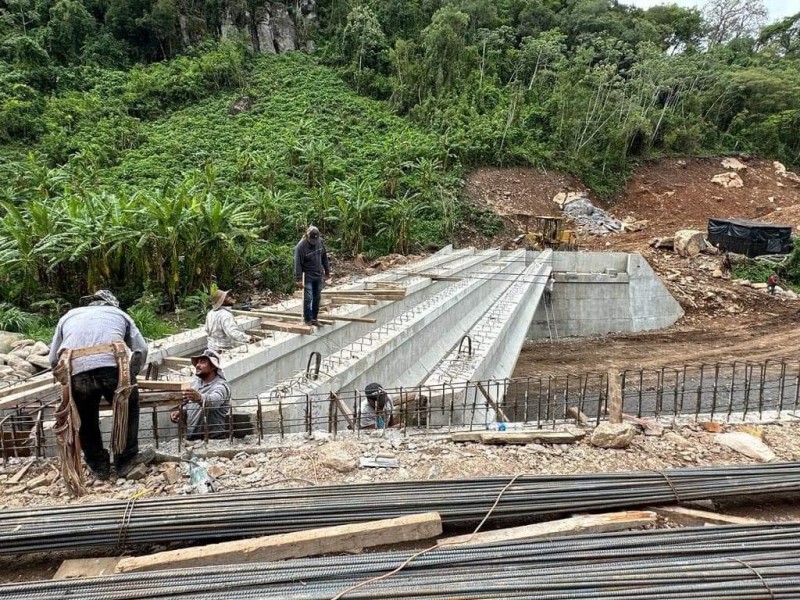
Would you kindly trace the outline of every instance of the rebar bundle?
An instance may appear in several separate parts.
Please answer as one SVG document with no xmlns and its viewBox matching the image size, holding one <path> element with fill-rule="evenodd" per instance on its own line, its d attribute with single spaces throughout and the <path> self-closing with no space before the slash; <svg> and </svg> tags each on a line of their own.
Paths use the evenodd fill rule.
<svg viewBox="0 0 800 600">
<path fill-rule="evenodd" d="M 6 600 L 53 600 L 57 599 L 108 600 L 159 598 L 211 600 L 368 598 L 375 599 L 419 598 L 509 599 L 522 598 L 541 600 L 584 599 L 588 600 L 637 599 L 779 600 L 800 598 L 800 524 L 778 524 L 766 526 L 730 526 L 587 535 L 526 542 L 513 542 L 482 546 L 441 547 L 407 562 L 409 552 L 384 552 L 256 564 L 231 565 L 118 575 L 85 579 L 48 581 L 0 586 L 0 596 Z M 406 562 L 401 571 L 385 576 Z"/>
<path fill-rule="evenodd" d="M 242 538 L 397 517 L 420 512 L 439 512 L 445 526 L 475 526 L 500 496 L 491 516 L 492 521 L 523 520 L 543 515 L 622 508 L 757 493 L 797 492 L 800 488 L 800 462 L 560 476 L 520 476 L 515 478 L 497 477 L 476 479 L 409 481 L 238 492 L 31 508 L 0 510 L 0 555 L 59 550 L 119 550 L 130 544 L 162 544 L 170 542 L 199 542 Z"/>
</svg>

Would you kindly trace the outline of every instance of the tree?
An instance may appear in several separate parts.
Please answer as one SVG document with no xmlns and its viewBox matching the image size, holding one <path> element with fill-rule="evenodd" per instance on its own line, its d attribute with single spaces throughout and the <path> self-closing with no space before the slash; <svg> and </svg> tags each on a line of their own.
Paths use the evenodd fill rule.
<svg viewBox="0 0 800 600">
<path fill-rule="evenodd" d="M 74 61 L 80 54 L 85 41 L 96 29 L 96 21 L 79 0 L 59 0 L 50 10 L 50 17 L 47 34 L 48 47 L 51 55 L 64 62 Z"/>
<path fill-rule="evenodd" d="M 768 12 L 762 0 L 710 0 L 704 9 L 704 16 L 709 27 L 708 41 L 710 46 L 721 44 L 740 37 L 754 37 L 766 21 Z"/>
<path fill-rule="evenodd" d="M 449 6 L 445 6 L 437 11 L 433 16 L 432 22 L 422 33 L 422 43 L 424 50 L 424 57 L 423 61 L 429 90 L 435 94 L 452 89 L 454 85 L 468 69 L 472 62 L 472 56 L 467 47 L 467 32 L 469 24 L 469 16 Z"/>
<path fill-rule="evenodd" d="M 377 69 L 383 61 L 387 47 L 387 41 L 376 15 L 368 6 L 357 6 L 348 14 L 347 22 L 342 35 L 342 50 L 345 58 L 356 72 L 356 90 L 360 91 L 364 69 Z"/>
<path fill-rule="evenodd" d="M 661 35 L 660 44 L 661 50 L 684 51 L 689 48 L 696 48 L 700 43 L 703 33 L 703 21 L 701 12 L 697 9 L 680 7 L 674 4 L 653 6 L 644 12 L 644 17 L 656 25 Z"/>
</svg>

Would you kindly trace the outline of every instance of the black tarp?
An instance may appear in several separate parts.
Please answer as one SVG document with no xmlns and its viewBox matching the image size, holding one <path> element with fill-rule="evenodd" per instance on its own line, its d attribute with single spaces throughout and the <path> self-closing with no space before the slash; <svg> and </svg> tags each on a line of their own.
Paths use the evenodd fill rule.
<svg viewBox="0 0 800 600">
<path fill-rule="evenodd" d="M 791 226 L 779 225 L 740 219 L 709 219 L 708 226 L 708 240 L 722 250 L 738 253 L 751 257 L 767 254 L 785 254 L 791 252 L 793 245 L 791 235 Z"/>
</svg>

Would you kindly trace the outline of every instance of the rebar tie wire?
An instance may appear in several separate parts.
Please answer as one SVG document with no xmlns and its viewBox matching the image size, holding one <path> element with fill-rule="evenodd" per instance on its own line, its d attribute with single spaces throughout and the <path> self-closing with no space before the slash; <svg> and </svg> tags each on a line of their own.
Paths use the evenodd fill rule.
<svg viewBox="0 0 800 600">
<path fill-rule="evenodd" d="M 647 471 L 650 471 L 662 476 L 667 483 L 671 489 L 675 497 L 676 503 L 682 503 L 682 499 L 681 499 L 675 486 L 671 480 L 666 474 L 666 473 L 660 470 L 652 469 L 647 469 Z"/>
<path fill-rule="evenodd" d="M 739 563 L 751 571 L 760 581 L 768 593 L 772 600 L 776 600 L 774 593 L 765 580 L 757 570 L 753 567 L 742 560 L 734 557 L 730 557 L 730 560 L 734 561 Z"/>
<path fill-rule="evenodd" d="M 133 510 L 137 497 L 134 496 L 127 501 L 120 526 L 117 542 L 117 548 L 119 551 L 123 551 L 125 542 L 127 537 L 128 528 L 131 518 Z"/>
<path fill-rule="evenodd" d="M 420 551 L 412 555 L 397 567 L 391 571 L 379 576 L 364 580 L 347 588 L 334 596 L 330 600 L 339 600 L 349 593 L 366 585 L 386 579 L 402 570 L 415 559 L 433 550 L 449 545 L 454 545 L 465 544 L 471 541 L 491 515 L 499 503 L 502 497 L 509 488 L 514 484 L 517 479 L 523 475 L 521 473 L 514 476 L 502 489 L 499 493 L 494 502 L 484 517 L 469 537 L 461 542 L 445 542 L 441 544 L 436 544 Z"/>
</svg>

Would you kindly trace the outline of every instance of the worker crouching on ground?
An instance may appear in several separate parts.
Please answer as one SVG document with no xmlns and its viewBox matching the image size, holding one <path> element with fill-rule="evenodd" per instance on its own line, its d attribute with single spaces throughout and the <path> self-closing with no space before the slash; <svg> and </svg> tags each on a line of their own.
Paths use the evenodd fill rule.
<svg viewBox="0 0 800 600">
<path fill-rule="evenodd" d="M 246 333 L 237 323 L 229 307 L 233 306 L 234 300 L 230 291 L 216 290 L 210 297 L 212 308 L 208 313 L 206 318 L 205 327 L 208 348 L 216 352 L 234 348 L 241 345 L 253 342 L 253 337 Z"/>
<path fill-rule="evenodd" d="M 321 302 L 322 290 L 325 284 L 325 279 L 330 278 L 330 267 L 326 251 L 318 228 L 310 225 L 303 239 L 295 246 L 294 261 L 294 274 L 297 287 L 304 289 L 303 302 L 303 318 L 306 325 L 319 326 L 318 316 Z"/>
<path fill-rule="evenodd" d="M 360 429 L 383 429 L 398 426 L 394 420 L 393 414 L 394 406 L 392 400 L 380 384 L 374 383 L 369 383 L 365 389 L 365 397 L 360 406 Z"/>
<path fill-rule="evenodd" d="M 99 414 L 101 400 L 105 399 L 113 408 L 111 445 L 117 474 L 125 478 L 136 465 L 152 462 L 156 453 L 151 449 L 138 452 L 139 398 L 135 378 L 147 358 L 148 346 L 133 320 L 121 309 L 115 296 L 107 290 L 100 290 L 82 299 L 83 306 L 69 311 L 59 321 L 56 327 L 49 357 L 54 376 L 62 386 L 62 401 L 55 415 L 55 430 L 62 466 L 62 475 L 71 494 L 79 495 L 85 491 L 79 453 L 81 448 L 88 468 L 98 480 L 107 480 L 110 475 L 110 454 L 104 447 L 100 429 Z"/>
<path fill-rule="evenodd" d="M 195 368 L 195 377 L 192 382 L 193 389 L 183 391 L 183 406 L 172 411 L 171 419 L 175 424 L 183 417 L 186 423 L 186 439 L 191 440 L 203 439 L 207 430 L 209 439 L 220 439 L 226 437 L 225 424 L 230 408 L 231 391 L 220 364 L 220 356 L 211 349 L 206 349 L 202 354 L 192 357 L 191 361 Z"/>
</svg>

